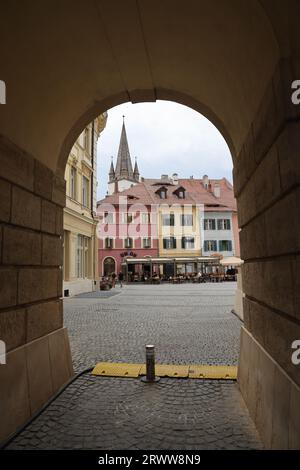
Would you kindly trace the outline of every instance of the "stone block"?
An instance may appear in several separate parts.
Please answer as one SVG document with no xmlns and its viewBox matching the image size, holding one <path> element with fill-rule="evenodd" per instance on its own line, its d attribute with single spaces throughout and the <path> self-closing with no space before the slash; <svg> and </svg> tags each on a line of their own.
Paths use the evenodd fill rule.
<svg viewBox="0 0 300 470">
<path fill-rule="evenodd" d="M 291 97 L 293 91 L 291 87 L 292 83 L 296 78 L 293 72 L 293 66 L 290 58 L 282 58 L 279 62 L 276 68 L 275 72 L 273 76 L 273 87 L 275 99 L 275 103 L 279 122 L 282 123 L 289 120 L 295 119 L 300 116 L 300 111 L 299 106 L 293 104 Z"/>
<path fill-rule="evenodd" d="M 34 191 L 37 195 L 41 196 L 46 199 L 51 200 L 52 196 L 53 186 L 53 181 L 54 175 L 52 171 L 47 167 L 40 162 L 35 159 L 34 174 Z"/>
<path fill-rule="evenodd" d="M 33 194 L 27 191 L 20 188 L 14 186 L 12 193 L 12 223 L 18 225 L 24 226 L 30 228 L 40 230 L 41 224 L 41 199 Z"/>
<path fill-rule="evenodd" d="M 41 231 L 46 232 L 54 234 L 56 233 L 56 214 L 57 206 L 54 204 L 46 200 L 42 200 L 42 205 L 41 226 Z"/>
<path fill-rule="evenodd" d="M 62 297 L 63 296 L 62 292 L 63 288 L 63 270 L 61 266 L 58 271 L 58 276 L 57 289 L 57 293 L 58 297 Z"/>
<path fill-rule="evenodd" d="M 242 327 L 241 329 L 240 340 L 239 364 L 238 365 L 238 379 L 237 377 L 239 388 L 243 396 L 245 403 L 247 404 L 249 400 L 248 392 L 249 390 L 249 370 L 250 362 L 249 364 L 250 350 L 251 345 L 250 341 L 250 337 L 248 333 L 246 333 L 246 328 Z"/>
<path fill-rule="evenodd" d="M 4 341 L 6 345 L 6 350 L 9 351 L 18 347 L 24 344 L 26 340 L 26 313 L 25 309 L 21 309 L 17 310 L 13 310 L 5 311 L 0 312 L 0 340 Z"/>
<path fill-rule="evenodd" d="M 289 257 L 279 257 L 281 258 L 263 261 L 248 262 L 244 264 L 242 268 L 243 274 L 243 285 L 245 294 L 266 304 L 271 308 L 278 310 L 291 316 L 296 317 L 294 302 L 293 280 L 292 273 L 292 259 Z"/>
<path fill-rule="evenodd" d="M 289 426 L 289 449 L 296 450 L 300 450 L 300 388 L 294 384 L 291 385 L 290 406 L 290 410 L 289 417 L 290 415 Z"/>
<path fill-rule="evenodd" d="M 69 372 L 69 376 L 72 377 L 74 374 L 73 364 L 72 360 L 72 356 L 70 346 L 69 338 L 67 328 L 64 327 L 63 329 L 65 341 L 66 353 L 68 365 Z"/>
<path fill-rule="evenodd" d="M 274 386 L 274 403 L 272 417 L 272 425 L 271 448 L 279 450 L 285 450 L 289 448 L 289 423 L 291 418 L 290 415 L 290 405 L 291 383 L 289 379 L 279 367 L 275 367 Z"/>
<path fill-rule="evenodd" d="M 251 128 L 240 153 L 234 164 L 233 172 L 234 188 L 234 193 L 236 197 L 240 194 L 246 184 L 251 177 L 255 170 L 257 166 L 254 156 L 254 145 L 253 141 L 252 128 Z"/>
<path fill-rule="evenodd" d="M 63 228 L 63 217 L 64 213 L 62 208 L 58 206 L 56 208 L 56 234 L 62 236 L 63 234 L 64 229 Z"/>
<path fill-rule="evenodd" d="M 279 117 L 275 102 L 275 96 L 271 80 L 267 87 L 257 113 L 253 122 L 253 129 L 254 151 L 256 163 L 260 163 L 274 142 L 280 126 L 280 117 Z"/>
<path fill-rule="evenodd" d="M 262 258 L 266 256 L 267 250 L 266 237 L 265 216 L 266 215 L 262 214 L 255 218 L 240 231 L 240 235 L 241 257 L 244 260 L 256 258 Z"/>
<path fill-rule="evenodd" d="M 11 202 L 11 184 L 7 182 L 2 179 L 0 179 L 0 221 L 7 222 L 8 222 L 10 218 Z"/>
<path fill-rule="evenodd" d="M 29 343 L 25 346 L 26 350 L 28 375 L 29 393 L 31 412 L 32 414 L 39 409 L 53 394 L 50 360 L 49 355 L 49 340 L 47 336 Z"/>
<path fill-rule="evenodd" d="M 63 264 L 63 250 L 62 241 L 60 237 L 51 235 L 44 235 L 43 233 L 42 238 L 43 242 L 42 243 L 42 264 L 50 266 L 58 266 Z"/>
<path fill-rule="evenodd" d="M 33 190 L 34 166 L 34 159 L 28 155 L 21 151 L 14 145 L 8 142 L 2 137 L 0 137 L 0 158 L 1 162 L 0 171 L 0 176 L 9 181 L 25 188 L 29 190 Z"/>
<path fill-rule="evenodd" d="M 0 270 L 0 290 L 1 308 L 10 307 L 16 305 L 17 301 L 17 270 L 6 268 L 8 269 L 2 268 Z"/>
<path fill-rule="evenodd" d="M 278 160 L 277 149 L 274 144 L 258 166 L 253 176 L 255 185 L 256 207 L 259 212 L 264 209 L 279 197 L 281 192 L 280 181 L 279 163 Z"/>
<path fill-rule="evenodd" d="M 247 329 L 256 339 L 263 347 L 266 342 L 266 317 L 263 313 L 264 308 L 256 302 L 252 301 L 246 297 L 244 299 L 244 311 L 245 325 Z"/>
<path fill-rule="evenodd" d="M 63 321 L 63 316 L 62 301 L 58 299 L 57 301 L 45 302 L 38 304 L 33 305 L 27 308 L 27 341 L 31 341 L 47 334 L 62 327 Z"/>
<path fill-rule="evenodd" d="M 28 384 L 26 360 L 25 349 L 22 347 L 7 353 L 7 365 L 0 365 L 0 381 L 1 385 L 0 390 L 0 442 L 7 438 L 30 417 L 30 408 L 28 392 Z"/>
<path fill-rule="evenodd" d="M 291 347 L 292 343 L 295 339 L 300 338 L 300 325 L 296 324 L 293 319 L 286 316 L 281 315 L 275 311 L 249 299 L 244 299 L 245 323 L 249 331 L 258 342 L 296 383 L 300 383 L 300 376 L 295 365 L 292 364 L 291 357 L 293 351 Z"/>
<path fill-rule="evenodd" d="M 272 420 L 274 404 L 274 388 L 275 366 L 274 362 L 270 359 L 263 349 L 258 347 L 256 347 L 258 354 L 258 360 L 256 373 L 257 375 L 257 384 L 255 402 L 256 400 L 255 421 L 256 427 L 263 441 L 266 448 L 270 450 L 272 437 Z"/>
<path fill-rule="evenodd" d="M 30 230 L 17 228 L 12 226 L 4 226 L 3 231 L 3 264 L 18 265 L 37 265 L 41 264 L 41 234 Z"/>
<path fill-rule="evenodd" d="M 51 368 L 52 372 L 53 386 L 54 393 L 56 391 L 64 384 L 70 379 L 70 374 L 68 360 L 66 352 L 66 348 L 65 335 L 63 329 L 61 329 L 53 334 L 49 334 L 49 349 Z"/>
<path fill-rule="evenodd" d="M 266 235 L 265 235 L 267 247 L 266 252 L 268 256 L 273 256 L 285 254 L 294 253 L 300 250 L 300 190 L 298 189 L 281 199 L 266 211 L 265 215 L 266 225 Z"/>
<path fill-rule="evenodd" d="M 299 137 L 300 133 L 300 123 L 298 122 L 287 124 L 277 140 L 276 144 L 278 152 L 280 171 L 280 175 L 282 191 L 286 191 L 293 186 L 300 183 L 300 166 L 299 162 L 300 148 L 300 141 Z"/>
<path fill-rule="evenodd" d="M 300 270 L 300 255 L 292 257 L 292 276 L 293 282 L 294 304 L 294 310 L 295 316 L 299 321 L 300 319 L 300 278 L 299 274 Z"/>
<path fill-rule="evenodd" d="M 238 215 L 239 227 L 243 227 L 245 225 L 257 214 L 256 201 L 255 187 L 253 177 L 247 184 L 237 199 Z"/>
<path fill-rule="evenodd" d="M 62 207 L 65 207 L 66 203 L 66 183 L 64 179 L 59 177 L 55 176 L 53 182 L 52 197 L 52 201 L 56 204 Z"/>
<path fill-rule="evenodd" d="M 25 268 L 20 270 L 19 274 L 18 291 L 18 304 L 25 304 L 45 299 L 57 298 L 58 287 L 58 269 L 38 269 L 40 268 L 33 269 Z"/>
</svg>

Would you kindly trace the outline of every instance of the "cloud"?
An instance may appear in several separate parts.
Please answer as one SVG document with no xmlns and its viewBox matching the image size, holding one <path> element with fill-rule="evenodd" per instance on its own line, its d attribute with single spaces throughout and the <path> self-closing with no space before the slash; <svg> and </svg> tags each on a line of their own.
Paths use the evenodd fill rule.
<svg viewBox="0 0 300 470">
<path fill-rule="evenodd" d="M 109 168 L 112 155 L 116 161 L 122 125 L 122 116 L 125 115 L 125 122 L 131 157 L 134 165 L 134 157 L 138 157 L 138 163 L 141 175 L 145 177 L 159 177 L 163 173 L 167 174 L 178 173 L 180 177 L 188 177 L 192 175 L 196 178 L 200 178 L 206 173 L 212 178 L 220 178 L 224 176 L 232 182 L 232 161 L 229 149 L 223 137 L 213 124 L 203 116 L 191 109 L 173 102 L 159 101 L 155 103 L 123 104 L 108 111 L 107 125 L 98 142 L 97 158 L 98 164 L 98 200 L 106 195 Z"/>
</svg>

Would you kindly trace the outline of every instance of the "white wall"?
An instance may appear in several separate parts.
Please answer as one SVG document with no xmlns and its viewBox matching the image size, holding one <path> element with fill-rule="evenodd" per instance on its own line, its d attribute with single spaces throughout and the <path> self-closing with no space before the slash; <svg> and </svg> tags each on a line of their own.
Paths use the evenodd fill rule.
<svg viewBox="0 0 300 470">
<path fill-rule="evenodd" d="M 202 232 L 204 239 L 202 242 L 202 252 L 203 256 L 210 256 L 213 252 L 217 252 L 221 253 L 225 257 L 234 256 L 235 252 L 234 237 L 233 233 L 232 220 L 232 212 L 204 212 L 204 219 L 216 219 L 216 230 L 203 230 Z M 232 251 L 219 251 L 219 240 L 232 240 Z M 204 240 L 217 240 L 217 250 L 213 251 L 204 251 Z M 231 226 L 230 230 L 218 230 L 218 224 L 217 219 L 230 219 L 230 226 Z"/>
</svg>

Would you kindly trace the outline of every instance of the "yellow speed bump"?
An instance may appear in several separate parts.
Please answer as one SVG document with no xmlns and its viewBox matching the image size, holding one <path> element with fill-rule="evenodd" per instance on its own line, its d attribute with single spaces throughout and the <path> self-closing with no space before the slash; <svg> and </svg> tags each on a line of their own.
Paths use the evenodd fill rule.
<svg viewBox="0 0 300 470">
<path fill-rule="evenodd" d="M 189 368 L 189 378 L 201 379 L 227 379 L 236 380 L 237 376 L 237 366 L 224 366 L 212 365 L 208 366 L 202 365 L 191 365 Z"/>
<path fill-rule="evenodd" d="M 159 377 L 166 377 L 183 378 L 187 378 L 189 374 L 189 366 L 187 365 L 171 365 L 155 364 L 155 375 Z M 143 365 L 140 371 L 140 375 L 146 375 L 146 367 L 147 366 Z"/>
<path fill-rule="evenodd" d="M 139 377 L 142 364 L 115 363 L 106 362 L 99 362 L 95 367 L 92 372 L 93 375 L 107 376 L 116 377 L 129 377 L 134 378 Z"/>
<path fill-rule="evenodd" d="M 223 379 L 236 380 L 237 376 L 237 366 L 205 365 L 178 365 L 156 364 L 155 367 L 155 375 L 159 377 L 185 378 L 198 379 Z M 112 362 L 99 362 L 94 368 L 92 372 L 93 375 L 115 377 L 127 377 L 136 378 L 139 376 L 146 375 L 146 368 L 145 364 L 114 363 Z"/>
</svg>

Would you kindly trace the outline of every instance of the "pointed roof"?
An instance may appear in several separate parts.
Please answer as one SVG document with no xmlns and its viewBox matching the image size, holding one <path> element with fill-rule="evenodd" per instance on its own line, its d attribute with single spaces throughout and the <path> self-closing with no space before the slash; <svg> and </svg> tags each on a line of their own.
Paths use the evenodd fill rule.
<svg viewBox="0 0 300 470">
<path fill-rule="evenodd" d="M 114 168 L 113 159 L 111 156 L 111 163 L 109 173 L 109 182 L 113 182 L 115 178 L 115 172 Z"/>
<path fill-rule="evenodd" d="M 115 172 L 114 168 L 113 159 L 111 159 L 111 163 L 109 173 L 109 175 L 114 176 L 115 176 Z"/>
<path fill-rule="evenodd" d="M 116 179 L 126 178 L 127 179 L 133 179 L 133 171 L 129 148 L 128 144 L 126 131 L 125 127 L 124 116 L 123 117 L 123 122 L 121 135 L 118 153 L 116 166 L 115 175 Z"/>
<path fill-rule="evenodd" d="M 135 160 L 135 163 L 133 175 L 135 179 L 139 179 L 139 175 L 140 175 L 137 162 L 137 157 Z"/>
</svg>

